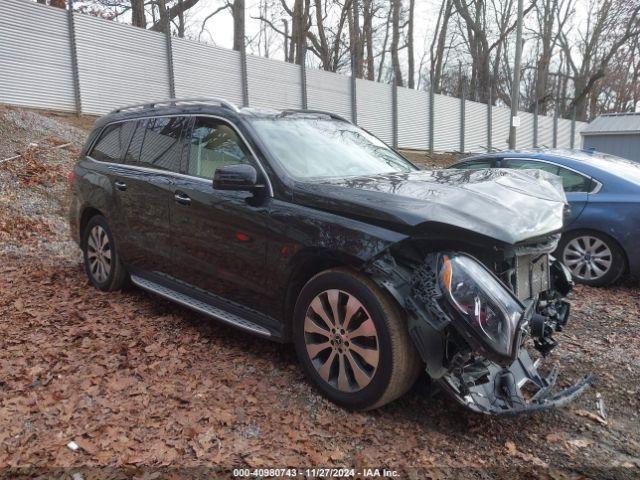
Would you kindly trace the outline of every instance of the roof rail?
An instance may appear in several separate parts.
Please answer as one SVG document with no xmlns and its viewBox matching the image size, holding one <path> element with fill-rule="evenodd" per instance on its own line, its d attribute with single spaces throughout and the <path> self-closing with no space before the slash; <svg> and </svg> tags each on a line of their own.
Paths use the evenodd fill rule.
<svg viewBox="0 0 640 480">
<path fill-rule="evenodd" d="M 110 113 L 118 113 L 129 110 L 133 110 L 139 108 L 153 108 L 159 106 L 175 106 L 181 104 L 213 104 L 221 106 L 237 112 L 238 108 L 236 105 L 222 98 L 210 97 L 211 98 L 203 97 L 195 97 L 191 98 L 173 98 L 156 101 L 147 102 L 129 105 L 112 110 Z"/>
<path fill-rule="evenodd" d="M 303 114 L 310 114 L 325 115 L 331 118 L 347 122 L 347 123 L 351 123 L 350 121 L 339 115 L 331 112 L 319 110 L 311 109 L 286 109 L 281 111 L 278 116 L 282 117 L 290 115 Z"/>
</svg>

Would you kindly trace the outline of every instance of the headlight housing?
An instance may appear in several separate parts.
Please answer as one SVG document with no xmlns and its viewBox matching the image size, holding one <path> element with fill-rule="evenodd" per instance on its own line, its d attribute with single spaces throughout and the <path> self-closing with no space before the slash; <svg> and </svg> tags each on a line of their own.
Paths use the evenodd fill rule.
<svg viewBox="0 0 640 480">
<path fill-rule="evenodd" d="M 518 327 L 525 311 L 524 307 L 510 291 L 480 262 L 465 254 L 442 254 L 439 259 L 438 279 L 440 287 L 449 305 L 463 321 L 462 326 L 476 340 L 492 353 L 504 358 L 513 358 L 515 354 L 515 345 L 519 336 Z"/>
</svg>

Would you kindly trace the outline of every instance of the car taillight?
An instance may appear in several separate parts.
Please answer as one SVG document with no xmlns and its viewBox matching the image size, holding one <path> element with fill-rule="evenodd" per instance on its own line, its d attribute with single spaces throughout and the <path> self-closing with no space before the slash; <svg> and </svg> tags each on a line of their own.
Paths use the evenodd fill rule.
<svg viewBox="0 0 640 480">
<path fill-rule="evenodd" d="M 67 178 L 68 186 L 70 187 L 72 186 L 75 179 L 76 175 L 74 171 L 72 171 L 68 173 Z"/>
</svg>

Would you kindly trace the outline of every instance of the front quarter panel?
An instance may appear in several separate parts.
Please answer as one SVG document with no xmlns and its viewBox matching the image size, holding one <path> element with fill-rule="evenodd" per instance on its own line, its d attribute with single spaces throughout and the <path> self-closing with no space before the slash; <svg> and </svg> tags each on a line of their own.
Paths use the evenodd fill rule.
<svg viewBox="0 0 640 480">
<path fill-rule="evenodd" d="M 273 299 L 284 299 L 290 279 L 300 265 L 310 258 L 322 258 L 344 265 L 358 266 L 369 260 L 393 244 L 407 238 L 406 235 L 320 210 L 315 209 L 280 200 L 275 199 L 271 202 L 267 227 L 269 236 L 266 269 L 271 279 L 271 285 L 278 290 Z"/>
</svg>

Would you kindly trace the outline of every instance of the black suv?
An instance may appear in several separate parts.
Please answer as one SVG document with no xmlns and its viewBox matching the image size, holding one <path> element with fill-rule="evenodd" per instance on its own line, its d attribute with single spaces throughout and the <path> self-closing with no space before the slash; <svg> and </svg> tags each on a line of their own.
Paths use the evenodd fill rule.
<svg viewBox="0 0 640 480">
<path fill-rule="evenodd" d="M 540 171 L 464 170 L 422 171 L 368 132 L 333 114 L 317 111 L 240 109 L 221 99 L 172 100 L 122 108 L 97 120 L 74 171 L 70 217 L 71 230 L 84 253 L 86 272 L 94 287 L 108 292 L 123 287 L 127 282 L 249 332 L 283 342 L 293 342 L 305 372 L 322 393 L 336 403 L 355 410 L 381 407 L 406 392 L 422 371 L 464 405 L 478 412 L 501 414 L 552 408 L 570 401 L 591 383 L 590 375 L 563 392 L 553 393 L 556 372 L 541 376 L 526 344 L 536 348 L 535 356 L 546 356 L 555 345 L 551 334 L 565 325 L 570 307 L 564 299 L 573 286 L 568 271 L 548 254 L 555 249 L 567 201 L 557 177 Z"/>
</svg>

